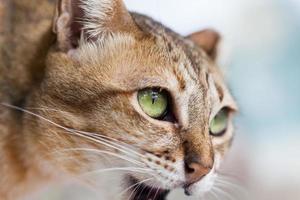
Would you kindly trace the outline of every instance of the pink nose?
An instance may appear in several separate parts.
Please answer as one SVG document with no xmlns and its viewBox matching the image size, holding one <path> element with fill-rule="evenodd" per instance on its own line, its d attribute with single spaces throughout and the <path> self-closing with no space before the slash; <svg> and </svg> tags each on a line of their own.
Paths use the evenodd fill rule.
<svg viewBox="0 0 300 200">
<path fill-rule="evenodd" d="M 210 167 L 206 167 L 201 164 L 202 163 L 194 162 L 186 162 L 185 165 L 185 173 L 187 185 L 189 185 L 197 182 L 203 177 L 209 173 L 211 169 Z"/>
</svg>

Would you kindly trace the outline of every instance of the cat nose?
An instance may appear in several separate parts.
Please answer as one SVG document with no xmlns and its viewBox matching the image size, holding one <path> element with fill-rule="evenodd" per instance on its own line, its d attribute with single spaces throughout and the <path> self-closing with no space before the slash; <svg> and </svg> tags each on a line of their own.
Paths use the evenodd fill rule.
<svg viewBox="0 0 300 200">
<path fill-rule="evenodd" d="M 193 158 L 193 160 L 189 160 L 189 159 L 185 161 L 185 169 L 186 185 L 190 185 L 197 182 L 206 175 L 210 172 L 212 167 L 208 166 L 210 167 L 205 166 L 200 162 L 196 160 L 196 162 Z"/>
</svg>

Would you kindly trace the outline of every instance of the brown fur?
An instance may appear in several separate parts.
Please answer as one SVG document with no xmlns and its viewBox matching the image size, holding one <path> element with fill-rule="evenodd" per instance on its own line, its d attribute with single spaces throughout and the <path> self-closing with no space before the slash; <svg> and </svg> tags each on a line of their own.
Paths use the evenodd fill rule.
<svg viewBox="0 0 300 200">
<path fill-rule="evenodd" d="M 215 104 L 211 97 L 211 89 L 207 74 L 212 77 L 219 96 L 218 101 L 228 100 L 221 104 L 234 110 L 235 106 L 225 85 L 219 70 L 210 56 L 201 48 L 201 44 L 180 36 L 150 18 L 134 13 L 128 14 L 121 1 L 116 1 L 109 23 L 104 25 L 109 33 L 101 39 L 82 40 L 74 46 L 74 42 L 68 38 L 70 29 L 68 21 L 62 26 L 55 28 L 56 37 L 51 31 L 53 13 L 55 9 L 53 1 L 27 0 L 0 0 L 0 42 L 1 46 L 0 63 L 0 103 L 4 102 L 22 107 L 64 127 L 102 134 L 131 145 L 148 158 L 148 162 L 162 167 L 169 171 L 175 171 L 171 164 L 190 155 L 199 157 L 204 167 L 212 168 L 215 153 L 220 152 L 222 156 L 229 147 L 228 140 L 214 148 L 214 140 L 209 134 L 209 119 Z M 40 118 L 0 105 L 0 198 L 5 199 L 15 199 L 30 191 L 41 182 L 57 180 L 57 174 L 62 173 L 72 175 L 77 175 L 92 168 L 93 162 L 83 152 L 68 152 L 68 156 L 75 159 L 66 160 L 52 152 L 85 146 L 105 150 L 107 147 L 75 135 Z M 173 109 L 178 122 L 174 124 L 154 120 L 142 113 L 134 102 L 135 93 L 140 89 L 157 86 L 167 89 L 174 100 Z M 56 21 L 61 13 L 57 13 Z M 211 48 L 205 44 L 206 49 Z M 109 149 L 113 152 L 119 151 Z"/>
</svg>

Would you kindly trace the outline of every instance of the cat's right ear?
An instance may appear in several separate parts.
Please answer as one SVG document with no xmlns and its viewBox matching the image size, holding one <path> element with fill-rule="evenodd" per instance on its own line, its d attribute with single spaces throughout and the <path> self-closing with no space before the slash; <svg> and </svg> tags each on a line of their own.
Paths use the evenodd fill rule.
<svg viewBox="0 0 300 200">
<path fill-rule="evenodd" d="M 140 34 L 140 30 L 135 23 L 121 0 L 57 0 L 55 15 L 53 22 L 53 31 L 57 37 L 57 46 L 60 51 L 67 52 L 78 47 L 80 38 L 88 41 L 94 41 L 117 32 L 125 32 L 133 34 Z"/>
<path fill-rule="evenodd" d="M 186 38 L 188 38 L 193 41 L 198 45 L 214 60 L 216 59 L 217 53 L 217 47 L 221 37 L 220 36 L 217 32 L 211 29 L 207 29 L 193 33 Z"/>
</svg>

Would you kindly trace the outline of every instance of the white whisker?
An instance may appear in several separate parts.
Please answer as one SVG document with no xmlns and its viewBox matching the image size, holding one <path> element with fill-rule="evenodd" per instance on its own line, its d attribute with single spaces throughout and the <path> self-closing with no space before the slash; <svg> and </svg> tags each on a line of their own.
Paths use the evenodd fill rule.
<svg viewBox="0 0 300 200">
<path fill-rule="evenodd" d="M 212 190 L 211 189 L 210 193 L 213 198 L 217 200 L 218 200 L 218 195 Z"/>
<path fill-rule="evenodd" d="M 222 176 L 218 176 L 218 178 L 216 180 L 216 184 L 221 186 L 222 187 L 226 188 L 232 191 L 233 193 L 234 194 L 240 198 L 237 199 L 244 198 L 247 196 L 248 196 L 248 191 L 240 185 L 238 185 L 232 181 L 235 180 L 227 177 Z"/>
<path fill-rule="evenodd" d="M 110 142 L 109 143 L 124 149 L 130 151 L 130 152 L 142 157 L 145 156 L 141 154 L 128 147 L 127 148 L 128 144 L 127 143 L 120 141 L 114 138 L 97 133 L 89 132 L 73 129 L 70 128 L 69 130 L 72 130 L 79 133 L 86 134 L 89 136 L 95 137 L 103 139 L 109 139 L 104 141 L 108 142 Z M 64 113 L 66 111 L 56 110 L 58 109 L 46 108 L 36 108 L 32 107 L 34 108 L 30 108 L 28 109 L 41 110 L 52 111 Z M 119 144 L 117 143 L 121 143 L 124 144 L 124 145 Z M 112 140 L 116 142 L 109 141 Z M 125 145 L 126 145 L 127 146 L 123 146 Z"/>
<path fill-rule="evenodd" d="M 233 200 L 234 200 L 231 195 L 227 192 L 226 192 L 220 188 L 218 187 L 217 186 L 216 184 L 215 187 L 211 190 L 215 190 L 222 194 L 224 194 L 222 195 L 226 197 L 226 199 Z"/>
<path fill-rule="evenodd" d="M 136 186 L 151 180 L 154 178 L 149 178 L 144 180 L 143 180 L 132 185 L 121 192 L 119 196 L 121 196 L 129 190 Z"/>
<path fill-rule="evenodd" d="M 75 131 L 80 132 L 78 133 L 88 134 L 92 134 L 92 136 L 97 137 L 97 138 L 105 140 L 105 142 L 107 142 L 111 144 L 121 148 L 130 152 L 139 156 L 143 157 L 145 156 L 123 145 L 119 144 L 115 142 L 109 141 L 112 140 L 116 141 L 120 143 L 121 142 L 117 140 L 117 139 L 102 135 L 95 133 L 88 132 L 76 130 L 72 129 Z M 129 144 L 125 143 L 123 143 L 127 145 Z M 108 140 L 105 139 L 110 139 Z"/>
<path fill-rule="evenodd" d="M 18 110 L 36 117 L 45 121 L 53 125 L 66 131 L 70 133 L 87 139 L 96 143 L 106 145 L 104 146 L 110 147 L 117 150 L 122 152 L 126 154 L 130 154 L 129 152 L 119 148 L 113 145 L 111 141 L 108 141 L 112 144 L 107 144 L 108 140 L 106 140 L 103 138 L 101 138 L 102 141 L 96 139 L 91 137 L 92 136 L 87 136 L 87 134 L 91 134 L 90 133 L 82 131 L 78 131 L 74 129 L 68 128 L 54 122 L 42 116 L 25 109 L 12 105 L 5 103 L 0 103 L 4 106 L 14 109 Z M 137 155 L 144 156 L 140 154 L 136 152 Z"/>
<path fill-rule="evenodd" d="M 150 186 L 150 189 L 146 198 L 148 199 L 149 196 L 154 188 L 154 185 L 152 183 Z"/>
<path fill-rule="evenodd" d="M 138 191 L 138 190 L 142 184 L 140 184 L 142 183 L 138 184 L 138 186 L 133 189 L 133 190 L 130 194 L 128 198 L 128 200 L 130 200 L 132 195 L 137 191 Z"/>
<path fill-rule="evenodd" d="M 157 193 L 158 195 L 159 188 L 157 188 L 153 199 L 156 199 Z"/>
<path fill-rule="evenodd" d="M 146 187 L 144 184 L 143 187 L 141 191 L 140 191 L 138 196 L 137 197 L 138 200 L 141 194 L 142 194 Z"/>
<path fill-rule="evenodd" d="M 94 174 L 102 173 L 106 172 L 123 171 L 135 172 L 142 173 L 150 174 L 151 170 L 152 171 L 151 169 L 147 169 L 134 167 L 114 167 L 116 168 L 111 168 L 101 169 L 90 171 L 83 174 L 81 175 L 84 176 Z"/>
<path fill-rule="evenodd" d="M 59 151 L 55 151 L 51 153 L 58 153 L 72 151 L 85 151 L 95 153 L 100 155 L 105 154 L 117 157 L 118 158 L 122 159 L 135 164 L 141 166 L 145 166 L 145 164 L 143 163 L 130 158 L 128 158 L 125 156 L 120 155 L 116 153 L 111 152 L 103 150 L 94 149 L 84 148 L 67 148 L 69 149 L 64 149 Z"/>
<path fill-rule="evenodd" d="M 221 178 L 220 178 L 215 181 L 218 183 L 219 183 L 223 184 L 228 185 L 228 186 L 236 189 L 244 194 L 248 193 L 247 192 L 245 189 L 245 188 L 242 187 L 233 183 L 226 181 Z"/>
</svg>

